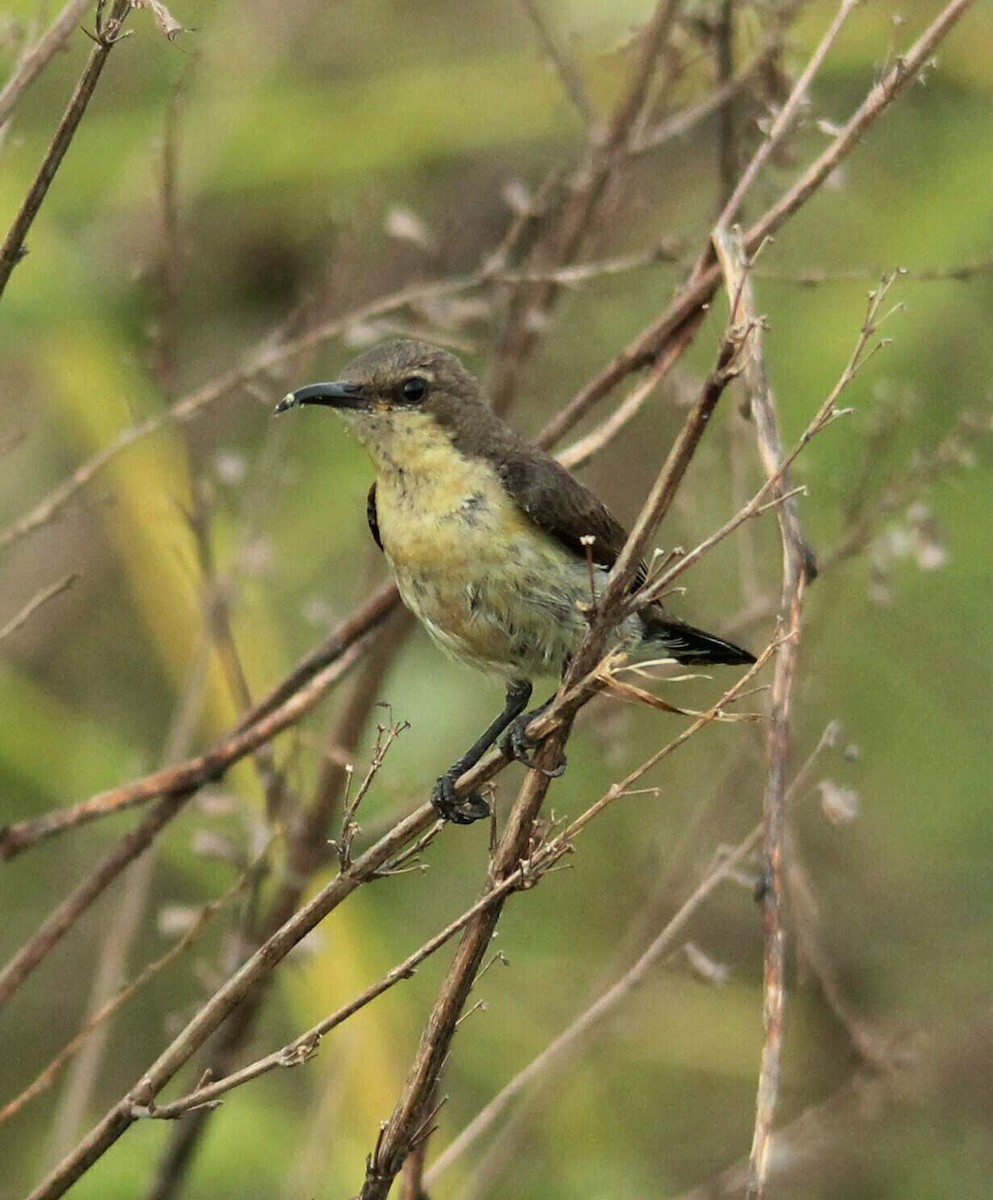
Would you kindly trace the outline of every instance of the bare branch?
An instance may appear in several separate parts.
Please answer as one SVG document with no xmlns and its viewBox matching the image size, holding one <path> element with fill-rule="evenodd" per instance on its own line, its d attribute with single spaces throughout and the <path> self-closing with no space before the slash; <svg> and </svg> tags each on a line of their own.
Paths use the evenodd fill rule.
<svg viewBox="0 0 993 1200">
<path fill-rule="evenodd" d="M 390 597 L 382 593 L 361 609 L 338 629 L 322 652 L 328 663 L 273 708 L 257 717 L 250 713 L 233 733 L 223 738 L 206 752 L 176 766 L 157 771 L 121 787 L 104 792 L 88 800 L 0 830 L 0 860 L 13 857 L 41 840 L 103 816 L 161 797 L 188 796 L 200 786 L 217 778 L 233 765 L 310 711 L 360 658 L 368 635 L 390 610 Z M 267 700 L 256 707 L 264 710 Z"/>
<path fill-rule="evenodd" d="M 92 5 L 92 0 L 70 0 L 38 41 L 21 55 L 14 71 L 0 91 L 0 128 L 7 122 L 14 108 L 23 94 L 51 61 L 75 30 L 79 22 Z"/>
<path fill-rule="evenodd" d="M 30 1195 L 29 1200 L 51 1200 L 64 1194 L 133 1124 L 139 1113 L 148 1109 L 159 1092 L 227 1017 L 298 943 L 361 884 L 372 877 L 407 842 L 423 833 L 436 819 L 434 807 L 426 803 L 404 819 L 353 863 L 349 874 L 336 876 L 297 912 L 226 981 L 128 1092 Z"/>
<path fill-rule="evenodd" d="M 775 204 L 756 221 L 742 238 L 745 254 L 752 254 L 796 212 L 850 153 L 872 125 L 927 64 L 940 42 L 976 0 L 951 0 L 909 50 L 890 66 L 825 150 Z M 682 288 L 667 310 L 625 346 L 597 376 L 588 382 L 555 417 L 543 431 L 549 439 L 556 442 L 627 375 L 656 361 L 676 339 L 684 338 L 686 325 L 698 326 L 721 279 L 720 269 L 715 263 L 695 275 Z"/>
<path fill-rule="evenodd" d="M 0 642 L 4 641 L 30 620 L 34 613 L 50 601 L 67 590 L 82 577 L 77 573 L 73 572 L 38 593 L 9 621 L 0 630 Z"/>
<path fill-rule="evenodd" d="M 142 988 L 185 952 L 201 934 L 215 915 L 222 910 L 245 889 L 269 854 L 272 843 L 270 842 L 224 894 L 202 907 L 196 917 L 172 947 L 156 960 L 146 965 L 139 974 L 122 986 L 106 1002 L 90 1015 L 72 1038 L 26 1088 L 0 1110 L 0 1125 L 21 1111 L 27 1104 L 52 1085 L 59 1072 L 84 1043 L 92 1032 L 102 1025 Z"/>
<path fill-rule="evenodd" d="M 785 1003 L 785 935 L 782 923 L 786 796 L 792 696 L 799 644 L 801 604 L 806 583 L 813 577 L 812 556 L 801 533 L 798 516 L 788 505 L 780 434 L 775 404 L 762 357 L 761 341 L 757 335 L 749 346 L 743 370 L 762 461 L 775 495 L 783 548 L 783 579 L 780 623 L 786 634 L 777 654 L 773 683 L 768 740 L 768 773 L 763 805 L 763 841 L 766 864 L 762 890 L 765 939 L 764 974 L 764 1016 L 765 1030 L 747 1196 L 752 1200 L 763 1200 L 767 1172 L 769 1144 L 778 1097 Z M 758 321 L 741 245 L 718 226 L 713 243 L 724 273 L 733 313 L 740 304 L 745 320 Z"/>
<path fill-rule="evenodd" d="M 510 1104 L 535 1081 L 591 1036 L 594 1031 L 644 980 L 660 959 L 671 950 L 690 919 L 723 881 L 752 853 L 761 840 L 761 826 L 757 826 L 730 854 L 720 857 L 709 869 L 697 887 L 632 966 L 567 1028 L 507 1084 L 493 1098 L 446 1148 L 427 1172 L 425 1182 L 432 1187 L 444 1172 L 490 1129 Z"/>
<path fill-rule="evenodd" d="M 131 7 L 130 0 L 115 0 L 110 13 L 104 17 L 99 6 L 94 48 L 61 120 L 41 166 L 16 218 L 0 248 L 0 298 L 4 291 L 13 269 L 27 253 L 24 242 L 89 104 L 111 50 L 124 35 L 122 27 Z"/>
<path fill-rule="evenodd" d="M 841 0 L 837 13 L 797 80 L 789 97 L 777 115 L 767 134 L 728 198 L 716 222 L 717 228 L 728 227 L 736 219 L 744 199 L 762 168 L 791 129 L 799 109 L 805 100 L 811 84 L 849 16 L 863 0 Z"/>
<path fill-rule="evenodd" d="M 579 114 L 587 127 L 592 127 L 596 118 L 582 76 L 575 62 L 567 56 L 555 40 L 536 0 L 521 0 L 522 5 L 535 28 L 546 56 L 555 69 L 562 84 L 564 92 Z"/>
</svg>

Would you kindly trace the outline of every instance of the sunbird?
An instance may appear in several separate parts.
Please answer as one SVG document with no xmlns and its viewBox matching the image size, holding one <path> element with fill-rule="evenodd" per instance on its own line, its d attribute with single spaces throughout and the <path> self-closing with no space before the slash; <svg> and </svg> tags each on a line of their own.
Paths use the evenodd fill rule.
<svg viewBox="0 0 993 1200">
<path fill-rule="evenodd" d="M 452 353 L 420 341 L 403 339 L 376 346 L 348 363 L 337 381 L 309 385 L 289 393 L 276 407 L 277 414 L 301 405 L 331 406 L 372 456 L 377 474 L 368 494 L 367 517 L 372 536 L 391 564 L 400 596 L 438 645 L 461 661 L 506 680 L 506 706 L 477 740 L 433 785 L 432 802 L 443 819 L 464 825 L 489 815 L 489 807 L 478 791 L 459 798 L 454 784 L 499 739 L 502 753 L 533 767 L 536 742 L 526 735 L 527 725 L 548 703 L 526 713 L 535 678 L 563 673 L 587 632 L 592 583 L 600 589 L 625 542 L 627 533 L 596 495 L 553 458 L 521 437 L 491 409 L 477 380 Z M 744 664 L 756 661 L 748 651 L 674 618 L 656 600 L 625 618 L 616 631 L 616 646 L 626 651 L 686 664 Z"/>
</svg>

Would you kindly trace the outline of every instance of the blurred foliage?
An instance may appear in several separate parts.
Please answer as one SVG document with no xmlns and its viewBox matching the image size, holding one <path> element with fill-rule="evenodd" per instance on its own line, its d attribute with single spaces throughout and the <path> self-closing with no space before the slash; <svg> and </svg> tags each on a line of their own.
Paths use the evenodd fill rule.
<svg viewBox="0 0 993 1200">
<path fill-rule="evenodd" d="M 877 273 L 903 265 L 888 347 L 846 395 L 856 412 L 817 440 L 797 466 L 808 532 L 823 555 L 838 542 L 860 490 L 872 512 L 970 412 L 958 463 L 895 503 L 864 553 L 828 570 L 810 592 L 795 733 L 798 764 L 834 718 L 846 733 L 815 773 L 859 793 L 858 820 L 834 827 L 819 813 L 815 788 L 796 809 L 793 834 L 851 1010 L 899 1042 L 924 1029 L 930 1044 L 955 1048 L 920 1104 L 840 1141 L 827 1167 L 788 1195 L 897 1198 L 988 1195 L 993 1096 L 975 1075 L 993 1045 L 988 1019 L 993 901 L 986 742 L 993 691 L 991 636 L 990 272 L 930 282 L 918 275 L 991 258 L 993 159 L 993 13 L 973 11 L 930 70 L 762 256 L 755 286 L 768 321 L 767 352 L 787 439 L 797 436 L 847 360 Z M 260 338 L 343 313 L 409 283 L 476 269 L 508 223 L 507 184 L 534 188 L 550 167 L 572 163 L 584 134 L 519 5 L 355 1 L 177 4 L 172 11 L 189 31 L 169 45 L 145 11 L 132 14 L 2 301 L 0 523 L 12 522 L 122 429 L 244 362 Z M 364 527 L 369 464 L 333 421 L 311 412 L 273 426 L 270 406 L 286 389 L 334 371 L 362 340 L 406 328 L 445 340 L 445 314 L 424 309 L 359 327 L 249 390 L 232 391 L 188 426 L 168 426 L 121 455 L 54 520 L 4 553 L 0 627 L 43 587 L 72 570 L 82 579 L 1 645 L 0 821 L 15 820 L 81 798 L 160 764 L 184 703 L 197 707 L 196 747 L 229 726 L 237 708 L 213 655 L 204 668 L 204 585 L 188 520 L 196 480 L 251 691 L 260 696 L 386 573 Z M 431 1195 L 677 1196 L 748 1152 L 761 1033 L 761 927 L 748 888 L 727 886 L 693 921 L 689 936 L 731 974 L 723 988 L 700 983 L 674 956 L 544 1088 L 483 1193 L 459 1190 L 472 1173 L 463 1159 Z M 626 800 L 585 833 L 569 866 L 508 906 L 497 941 L 511 965 L 489 969 L 473 994 L 487 1003 L 463 1025 L 447 1072 L 441 1143 L 574 1017 L 688 895 L 717 844 L 742 837 L 761 811 L 761 732 L 743 726 L 707 729 L 650 779 L 662 792 Z M 188 1195 L 334 1196 L 350 1193 L 396 1096 L 443 968 L 435 960 L 326 1040 L 314 1062 L 236 1091 L 213 1120 Z M 482 879 L 487 831 L 448 829 L 428 853 L 429 870 L 365 887 L 282 970 L 253 1045 L 264 1053 L 349 999 L 471 902 Z M 396 718 L 410 720 L 363 813 L 370 827 L 415 800 L 492 714 L 498 689 L 446 661 L 418 633 L 405 644 L 381 691 Z M 512 418 L 531 433 L 664 305 L 685 267 L 662 265 L 591 281 L 568 292 L 528 374 Z M 254 772 L 242 765 L 163 837 L 131 972 L 168 946 L 155 921 L 163 905 L 204 903 L 232 882 L 232 866 L 206 858 L 195 834 L 210 830 L 247 856 L 259 845 L 263 812 Z M 604 258 L 675 238 L 691 263 L 717 207 L 715 128 L 708 123 L 643 162 L 637 191 L 586 254 Z M 3 1101 L 27 1083 L 83 1019 L 102 938 L 115 920 L 112 891 L 3 1013 Z M 826 141 L 816 121 L 843 122 L 885 61 L 937 10 L 916 0 L 857 10 L 821 72 L 803 126 L 757 188 L 756 213 Z M 115 1022 L 86 1125 L 123 1091 L 218 980 L 238 905 Z M 667 391 L 584 473 L 623 518 L 631 518 L 713 353 L 719 323 L 708 325 Z M 676 729 L 670 718 L 599 702 L 580 723 L 554 810 L 574 814 Z M 854 1065 L 847 1035 L 801 962 L 792 969 L 782 1120 L 831 1095 Z M 0 870 L 4 949 L 11 953 L 132 817 L 42 846 Z M 21 100 L 0 144 L 0 213 L 12 220 L 90 48 L 79 32 Z M 695 568 L 677 605 L 702 626 L 724 629 L 748 600 L 749 574 L 774 587 L 779 541 L 770 518 Z M 563 0 L 541 6 L 605 110 L 624 77 L 627 37 L 649 6 Z M 725 519 L 758 476 L 755 462 L 729 467 L 735 415 L 727 403 L 660 538 L 689 546 Z M 52 1158 L 58 1087 L 0 1131 L 0 1197 L 18 1196 Z M 170 1128 L 149 1123 L 133 1130 L 73 1191 L 83 1199 L 142 1196 Z M 277 748 L 304 794 L 318 767 L 334 697 Z M 6 5 L 1 49 L 7 67 L 57 8 L 25 1 Z M 481 371 L 499 324 L 495 313 L 449 327 L 449 340 Z M 797 71 L 830 18 L 833 5 L 807 3 L 784 62 Z M 162 213 L 163 146 L 174 139 L 180 243 L 169 243 Z M 685 98 L 700 94 L 710 69 L 686 31 Z M 666 689 L 679 703 L 705 704 L 720 682 L 700 679 Z M 422 245 L 386 232 L 397 210 L 423 227 Z M 761 9 L 742 18 L 742 55 L 761 33 Z M 179 283 L 174 307 L 162 299 L 170 271 Z"/>
</svg>

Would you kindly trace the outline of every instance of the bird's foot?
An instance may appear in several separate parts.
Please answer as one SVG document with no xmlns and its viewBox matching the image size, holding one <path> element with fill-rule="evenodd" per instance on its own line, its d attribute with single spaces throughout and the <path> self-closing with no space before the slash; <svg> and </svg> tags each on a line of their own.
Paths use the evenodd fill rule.
<svg viewBox="0 0 993 1200">
<path fill-rule="evenodd" d="M 441 818 L 454 824 L 467 825 L 490 816 L 490 807 L 484 798 L 477 792 L 471 792 L 464 796 L 459 796 L 456 791 L 455 782 L 462 773 L 461 768 L 456 767 L 442 775 L 436 782 L 432 791 L 431 801 Z"/>
<path fill-rule="evenodd" d="M 512 723 L 503 736 L 500 742 L 500 747 L 505 756 L 520 763 L 530 769 L 539 770 L 549 778 L 558 778 L 564 773 L 567 763 L 566 756 L 562 756 L 560 761 L 554 768 L 546 768 L 539 765 L 536 759 L 536 751 L 541 745 L 544 739 L 531 737 L 526 732 L 528 724 L 537 716 L 540 710 L 523 714 Z"/>
</svg>

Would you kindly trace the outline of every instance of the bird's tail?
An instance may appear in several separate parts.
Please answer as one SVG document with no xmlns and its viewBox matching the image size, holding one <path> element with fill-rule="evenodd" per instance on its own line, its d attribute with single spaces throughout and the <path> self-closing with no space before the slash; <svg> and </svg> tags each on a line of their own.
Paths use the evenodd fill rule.
<svg viewBox="0 0 993 1200">
<path fill-rule="evenodd" d="M 757 661 L 750 652 L 732 643 L 665 615 L 648 610 L 641 613 L 644 630 L 642 650 L 650 650 L 656 647 L 677 662 L 688 665 L 749 664 Z"/>
</svg>

